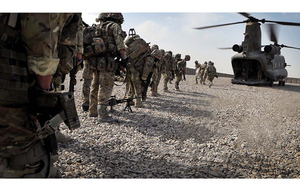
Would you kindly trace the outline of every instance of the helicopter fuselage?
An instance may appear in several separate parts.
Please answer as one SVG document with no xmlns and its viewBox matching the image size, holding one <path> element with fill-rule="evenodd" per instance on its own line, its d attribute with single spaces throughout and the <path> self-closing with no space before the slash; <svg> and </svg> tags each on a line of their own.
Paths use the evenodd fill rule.
<svg viewBox="0 0 300 195">
<path fill-rule="evenodd" d="M 274 82 L 272 81 L 281 81 L 287 77 L 287 70 L 285 69 L 286 65 L 284 57 L 280 53 L 280 47 L 273 45 L 266 46 L 264 51 L 261 50 L 261 34 L 260 23 L 256 22 L 247 22 L 246 29 L 244 35 L 244 40 L 241 46 L 237 45 L 232 46 L 234 51 L 238 52 L 238 54 L 234 55 L 231 59 L 232 66 L 234 74 L 234 78 L 232 79 L 232 83 L 237 84 L 255 85 L 262 84 L 269 84 Z"/>
<path fill-rule="evenodd" d="M 255 85 L 262 84 L 269 84 L 274 81 L 280 81 L 284 80 L 287 76 L 287 71 L 285 68 L 286 64 L 283 56 L 278 54 L 271 56 L 261 51 L 252 52 L 247 54 L 243 53 L 239 53 L 235 55 L 231 58 L 232 66 L 234 73 L 234 78 L 232 79 L 232 83 L 237 84 Z"/>
</svg>

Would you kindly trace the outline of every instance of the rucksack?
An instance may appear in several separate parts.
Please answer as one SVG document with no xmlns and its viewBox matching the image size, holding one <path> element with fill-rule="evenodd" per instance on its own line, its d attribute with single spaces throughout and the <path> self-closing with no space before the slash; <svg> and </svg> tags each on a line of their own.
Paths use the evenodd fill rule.
<svg viewBox="0 0 300 195">
<path fill-rule="evenodd" d="M 83 55 L 84 59 L 88 59 L 91 57 L 96 56 L 100 54 L 102 54 L 106 52 L 106 48 L 105 43 L 101 37 L 101 32 L 99 28 L 96 24 L 94 24 L 91 26 L 86 27 L 83 31 L 83 43 L 84 51 Z"/>
<path fill-rule="evenodd" d="M 147 43 L 138 35 L 134 35 L 134 36 L 129 37 L 125 40 L 125 44 L 128 48 L 127 47 L 128 55 L 133 59 L 135 59 L 142 54 L 146 53 L 147 52 L 149 47 Z"/>
</svg>

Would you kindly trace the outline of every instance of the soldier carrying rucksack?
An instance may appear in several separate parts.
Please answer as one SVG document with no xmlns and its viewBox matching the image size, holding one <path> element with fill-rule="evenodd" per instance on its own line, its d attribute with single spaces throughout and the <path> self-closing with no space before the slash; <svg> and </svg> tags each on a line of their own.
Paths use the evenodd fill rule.
<svg viewBox="0 0 300 195">
<path fill-rule="evenodd" d="M 108 115 L 107 108 L 112 92 L 114 84 L 114 77 L 118 66 L 114 60 L 114 58 L 118 57 L 123 60 L 126 58 L 124 40 L 125 36 L 122 30 L 121 25 L 124 21 L 123 15 L 120 13 L 100 13 L 98 18 L 96 18 L 96 22 L 100 22 L 95 28 L 90 40 L 89 39 L 90 44 L 86 44 L 84 39 L 84 56 L 88 61 L 90 68 L 93 72 L 93 78 L 90 95 L 89 115 L 93 117 L 98 117 L 100 122 L 116 122 L 117 120 Z"/>
</svg>

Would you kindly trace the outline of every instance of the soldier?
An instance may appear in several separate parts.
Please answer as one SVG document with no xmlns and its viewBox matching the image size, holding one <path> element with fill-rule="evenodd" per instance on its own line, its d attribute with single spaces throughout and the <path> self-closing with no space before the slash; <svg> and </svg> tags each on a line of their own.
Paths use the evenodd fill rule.
<svg viewBox="0 0 300 195">
<path fill-rule="evenodd" d="M 190 60 L 190 56 L 189 55 L 185 55 L 185 58 L 182 60 L 178 60 L 177 65 L 176 71 L 175 72 L 176 76 L 175 85 L 175 90 L 178 91 L 179 91 L 179 83 L 181 80 L 187 80 L 185 79 L 186 69 L 186 61 L 189 61 Z M 182 78 L 183 75 L 183 79 Z"/>
<path fill-rule="evenodd" d="M 153 97 L 157 97 L 159 95 L 157 89 L 158 91 L 158 87 L 161 77 L 162 62 L 163 60 L 162 56 L 164 55 L 164 50 L 160 50 L 160 52 L 158 52 L 159 48 L 158 45 L 154 45 L 151 48 L 152 54 L 155 58 L 159 60 L 154 60 L 157 62 L 154 62 L 153 70 L 152 81 L 150 85 L 151 85 L 151 94 Z"/>
<path fill-rule="evenodd" d="M 207 66 L 207 62 L 205 60 L 204 64 L 201 64 L 200 67 L 200 84 L 201 84 L 205 85 L 205 81 L 207 76 L 206 71 Z"/>
<path fill-rule="evenodd" d="M 115 57 L 119 57 L 123 60 L 126 58 L 125 53 L 125 49 L 123 32 L 121 26 L 124 21 L 123 15 L 120 13 L 107 13 L 107 20 L 100 23 L 97 27 L 94 40 L 92 41 L 96 41 L 91 45 L 93 47 L 94 55 L 88 59 L 88 63 L 90 67 L 93 71 L 93 78 L 90 95 L 90 108 L 89 106 L 90 116 L 98 117 L 100 122 L 117 122 L 117 120 L 108 115 L 107 108 L 109 99 L 111 96 L 114 84 L 114 76 L 117 69 L 118 68 L 114 60 Z M 97 110 L 94 109 L 97 104 Z"/>
<path fill-rule="evenodd" d="M 163 83 L 163 88 L 164 92 L 169 92 L 168 89 L 167 85 L 170 80 L 171 80 L 173 74 L 174 76 L 175 72 L 175 67 L 173 63 L 174 62 L 172 58 L 172 52 L 170 51 L 166 51 L 163 57 L 162 67 Z"/>
<path fill-rule="evenodd" d="M 213 79 L 216 77 L 218 77 L 216 73 L 216 69 L 213 62 L 209 61 L 207 69 L 207 73 L 209 82 L 209 88 L 211 87 L 213 83 Z"/>
<path fill-rule="evenodd" d="M 127 68 L 126 67 L 127 72 L 126 77 L 126 87 L 125 98 L 133 97 L 136 96 L 135 103 L 135 107 L 142 107 L 142 101 L 146 101 L 146 94 L 148 86 L 150 82 L 147 82 L 147 80 L 150 81 L 151 77 L 150 73 L 151 73 L 153 67 L 154 59 L 151 54 L 151 50 L 149 46 L 140 36 L 135 34 L 135 35 L 128 37 L 125 42 L 127 55 L 133 60 Z"/>
<path fill-rule="evenodd" d="M 158 87 L 161 77 L 162 58 L 163 54 L 163 50 L 156 49 L 151 52 L 153 53 L 151 53 L 154 58 L 154 63 L 153 70 L 152 81 L 150 85 L 151 86 L 151 90 L 152 94 L 150 94 L 154 97 L 157 97 L 159 95 L 158 92 Z"/>
<path fill-rule="evenodd" d="M 198 84 L 198 80 L 200 76 L 200 65 L 196 59 L 195 64 L 195 76 L 196 84 Z"/>
<path fill-rule="evenodd" d="M 54 134 L 54 129 L 48 132 L 50 126 L 46 126 L 38 121 L 38 117 L 33 110 L 37 102 L 33 101 L 34 96 L 29 96 L 28 92 L 37 89 L 45 94 L 50 88 L 52 77 L 56 70 L 59 62 L 57 46 L 59 38 L 64 38 L 74 43 L 76 31 L 70 32 L 65 32 L 64 36 L 61 34 L 63 27 L 68 19 L 72 18 L 75 22 L 80 19 L 69 12 L 69 14 L 53 13 L 46 13 L 32 14 L 34 13 L 12 14 L 6 13 L 0 15 L 0 34 L 2 38 L 0 42 L 1 56 L 0 72 L 1 76 L 1 83 L 7 83 L 0 85 L 0 130 L 1 134 L 0 139 L 0 177 L 47 177 L 54 176 L 53 163 L 56 155 L 57 159 L 57 147 Z M 43 140 L 37 132 L 44 132 Z M 47 141 L 51 137 L 51 144 Z"/>
<path fill-rule="evenodd" d="M 76 43 L 77 44 L 73 45 L 68 41 L 64 41 L 59 43 L 59 53 L 60 63 L 57 69 L 55 74 L 53 76 L 53 81 L 55 93 L 60 91 L 63 90 L 61 84 L 64 83 L 65 78 L 66 74 L 69 74 L 70 78 L 70 82 L 72 85 L 70 90 L 72 91 L 74 90 L 72 86 L 76 86 L 76 75 L 79 70 L 80 70 L 82 62 L 83 62 L 82 58 L 83 48 L 83 39 L 82 28 L 81 24 L 77 29 L 74 29 L 74 25 L 75 25 L 79 23 L 71 23 L 62 30 L 63 34 L 65 30 L 69 30 L 71 28 L 77 32 L 76 35 Z M 80 20 L 79 25 L 80 24 L 82 20 L 81 18 L 81 14 L 78 14 L 78 17 L 80 17 Z"/>
</svg>

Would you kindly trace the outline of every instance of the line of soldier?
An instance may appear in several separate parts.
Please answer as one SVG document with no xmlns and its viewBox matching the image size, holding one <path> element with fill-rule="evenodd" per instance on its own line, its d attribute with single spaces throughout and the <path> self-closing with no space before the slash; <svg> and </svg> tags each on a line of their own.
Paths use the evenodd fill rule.
<svg viewBox="0 0 300 195">
<path fill-rule="evenodd" d="M 216 69 L 214 65 L 214 62 L 210 61 L 209 60 L 208 64 L 206 60 L 203 64 L 199 64 L 197 60 L 195 62 L 195 80 L 197 85 L 200 78 L 200 84 L 206 85 L 205 81 L 206 81 L 207 78 L 209 82 L 209 88 L 213 85 L 213 81 L 215 77 L 218 77 L 216 73 L 217 73 Z"/>
<path fill-rule="evenodd" d="M 161 74 L 163 77 L 164 92 L 169 92 L 167 86 L 168 82 L 175 78 L 175 89 L 179 91 L 179 82 L 185 78 L 186 62 L 190 60 L 190 56 L 186 55 L 184 59 L 181 59 L 181 55 L 177 54 L 173 57 L 172 52 L 159 49 L 159 46 L 155 44 L 150 47 L 148 43 L 135 33 L 135 29 L 130 29 L 129 35 L 125 40 L 126 32 L 120 30 L 124 40 L 124 47 L 126 58 L 124 61 L 116 61 L 116 66 L 111 71 L 109 79 L 112 82 L 106 86 L 110 89 L 106 93 L 105 99 L 99 101 L 99 100 L 104 92 L 101 92 L 96 89 L 98 85 L 104 85 L 104 80 L 100 80 L 97 85 L 94 85 L 97 78 L 97 73 L 95 76 L 95 66 L 100 66 L 96 62 L 102 61 L 97 57 L 87 57 L 84 67 L 83 72 L 82 101 L 82 109 L 89 112 L 89 117 L 98 117 L 100 122 L 117 122 L 117 120 L 108 115 L 107 108 L 107 103 L 112 91 L 114 71 L 119 67 L 125 74 L 126 91 L 124 95 L 124 99 L 130 98 L 134 98 L 134 102 L 131 102 L 138 108 L 143 107 L 143 103 L 147 98 L 147 89 L 150 84 L 151 88 L 151 95 L 155 97 L 159 95 L 157 91 L 159 83 L 161 79 Z M 115 14 L 113 15 L 105 13 L 100 13 L 98 18 L 96 18 L 96 22 L 101 22 L 97 25 L 93 25 L 96 29 L 100 28 L 104 25 L 108 17 L 115 17 L 115 21 L 119 20 L 121 25 L 124 19 L 121 13 Z"/>
<path fill-rule="evenodd" d="M 124 21 L 123 15 L 119 13 L 100 13 L 96 21 L 100 23 L 94 26 L 94 34 L 88 39 L 82 26 L 81 14 L 64 13 L 2 13 L 0 17 L 0 84 L 0 178 L 5 177 L 54 177 L 56 173 L 53 163 L 57 160 L 57 137 L 54 133 L 59 131 L 59 125 L 63 122 L 71 129 L 78 128 L 80 125 L 75 106 L 73 91 L 76 83 L 75 76 L 85 60 L 83 75 L 84 80 L 82 94 L 83 101 L 82 106 L 83 110 L 89 110 L 89 116 L 98 118 L 100 122 L 113 122 L 118 121 L 108 115 L 107 106 L 113 90 L 115 74 L 116 70 L 120 69 L 124 71 L 127 88 L 125 97 L 135 97 L 135 106 L 142 107 L 142 101 L 146 101 L 146 96 L 142 93 L 148 86 L 149 76 L 152 71 L 152 80 L 151 91 L 153 96 L 157 96 L 157 89 L 162 73 L 164 81 L 164 91 L 168 91 L 167 83 L 175 76 L 175 88 L 179 91 L 179 83 L 185 75 L 186 61 L 190 60 L 190 56 L 186 55 L 184 59 L 180 59 L 180 54 L 176 59 L 172 56 L 172 52 L 165 52 L 154 45 L 150 49 L 149 44 L 143 54 L 136 54 L 137 50 L 130 50 L 130 39 L 140 39 L 139 35 L 131 35 L 125 40 L 127 34 L 122 29 L 121 25 Z M 70 74 L 70 81 L 69 92 L 62 92 L 62 84 L 67 74 Z"/>
</svg>

